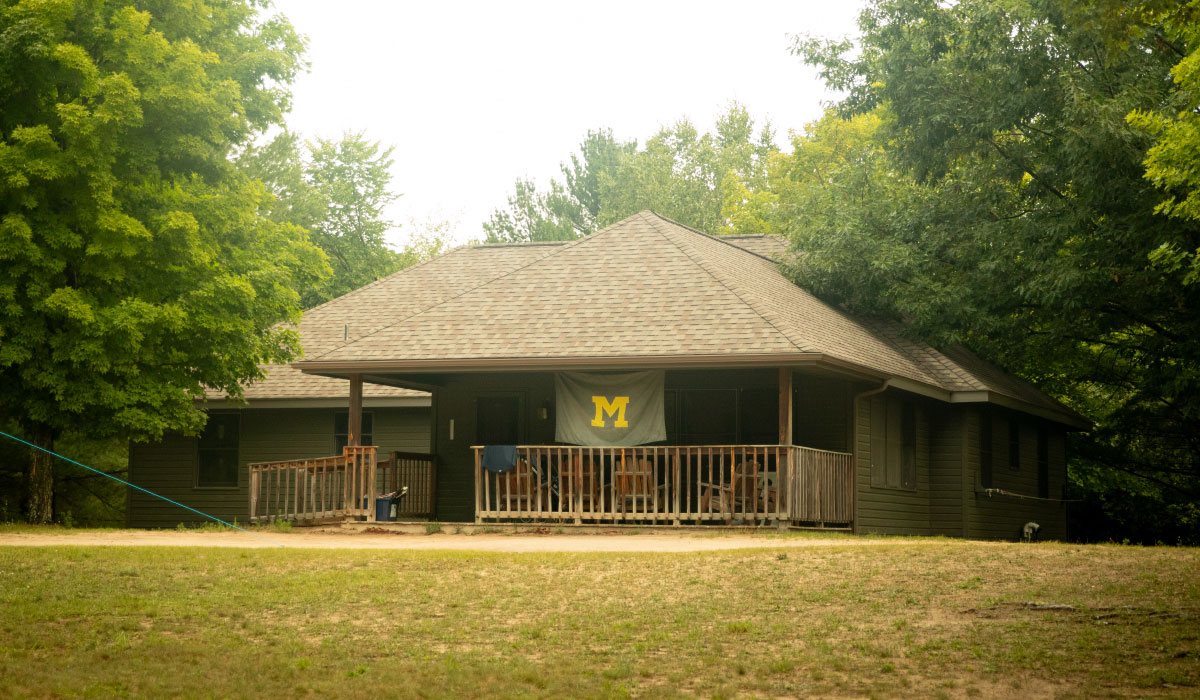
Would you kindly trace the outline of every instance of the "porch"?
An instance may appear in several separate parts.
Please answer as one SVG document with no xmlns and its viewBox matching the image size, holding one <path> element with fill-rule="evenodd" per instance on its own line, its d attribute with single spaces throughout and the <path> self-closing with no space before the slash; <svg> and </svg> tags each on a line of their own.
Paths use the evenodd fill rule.
<svg viewBox="0 0 1200 700">
<path fill-rule="evenodd" d="M 475 446 L 475 522 L 550 522 L 584 524 L 617 524 L 626 523 L 673 525 L 713 523 L 813 527 L 850 527 L 853 519 L 852 458 L 850 454 L 789 445 L 733 445 L 617 447 L 579 447 L 548 445 L 518 446 L 515 466 L 501 474 L 484 469 L 482 446 Z"/>
<path fill-rule="evenodd" d="M 853 522 L 852 455 L 791 445 L 739 445 L 620 447 L 576 447 L 556 445 L 518 446 L 516 464 L 502 474 L 483 469 L 483 446 L 475 446 L 475 523 L 511 522 L 592 525 L 731 525 L 848 528 Z M 380 461 L 375 446 L 346 446 L 342 455 L 322 458 L 253 463 L 249 465 L 249 519 L 252 524 L 286 521 L 305 526 L 345 522 L 376 522 L 375 496 L 404 492 L 397 502 L 396 520 L 435 519 L 436 511 L 437 460 L 435 455 L 393 452 Z"/>
<path fill-rule="evenodd" d="M 556 427 L 564 418 L 552 372 L 493 372 L 403 378 L 412 384 L 423 378 L 435 397 L 429 454 L 406 456 L 423 467 L 421 487 L 414 490 L 415 472 L 399 471 L 399 456 L 359 457 L 349 447 L 341 457 L 251 464 L 251 521 L 283 518 L 300 523 L 375 521 L 374 497 L 409 487 L 398 516 L 474 523 L 531 522 L 589 525 L 763 525 L 850 528 L 855 513 L 851 397 L 861 389 L 844 379 L 807 372 L 796 377 L 786 368 L 667 370 L 663 397 L 666 440 L 642 446 L 577 446 L 557 439 Z M 484 445 L 516 445 L 516 457 L 501 474 L 483 468 Z M 361 435 L 361 376 L 350 377 L 349 443 Z M 423 508 L 409 507 L 417 492 L 427 495 Z"/>
<path fill-rule="evenodd" d="M 435 455 L 393 451 L 383 460 L 377 459 L 377 446 L 345 446 L 342 455 L 319 458 L 249 463 L 249 522 L 256 524 L 286 520 L 303 526 L 365 520 L 374 523 L 376 495 L 404 492 L 404 496 L 397 501 L 397 518 L 432 519 L 436 512 L 437 461 Z"/>
</svg>

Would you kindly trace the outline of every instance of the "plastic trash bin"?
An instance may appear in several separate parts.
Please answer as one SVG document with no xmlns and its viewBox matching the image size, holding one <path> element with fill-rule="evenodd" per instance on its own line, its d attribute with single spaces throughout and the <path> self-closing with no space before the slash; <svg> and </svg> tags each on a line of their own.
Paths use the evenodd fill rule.
<svg viewBox="0 0 1200 700">
<path fill-rule="evenodd" d="M 377 522 L 389 522 L 393 521 L 394 506 L 395 500 L 389 496 L 378 496 L 375 501 L 375 513 Z"/>
</svg>

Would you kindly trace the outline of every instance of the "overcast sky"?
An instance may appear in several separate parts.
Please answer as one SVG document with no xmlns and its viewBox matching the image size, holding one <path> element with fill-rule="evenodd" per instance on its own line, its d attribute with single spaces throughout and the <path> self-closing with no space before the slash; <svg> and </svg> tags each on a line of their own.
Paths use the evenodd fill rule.
<svg viewBox="0 0 1200 700">
<path fill-rule="evenodd" d="M 399 246 L 413 227 L 408 221 L 452 220 L 459 241 L 478 238 L 491 210 L 503 205 L 516 177 L 532 177 L 544 186 L 590 128 L 611 127 L 618 138 L 643 140 L 684 116 L 705 132 L 733 100 L 743 103 L 757 120 L 770 119 L 782 146 L 789 133 L 819 116 L 822 102 L 832 98 L 811 70 L 788 52 L 791 33 L 838 37 L 852 34 L 861 0 L 713 3 L 709 10 L 703 2 L 569 2 L 523 3 L 386 2 L 359 0 L 276 0 L 276 5 L 308 39 L 311 70 L 296 81 L 290 127 L 305 136 L 336 137 L 346 130 L 362 131 L 394 149 L 393 190 L 403 194 L 389 215 L 403 225 L 390 239 Z"/>
</svg>

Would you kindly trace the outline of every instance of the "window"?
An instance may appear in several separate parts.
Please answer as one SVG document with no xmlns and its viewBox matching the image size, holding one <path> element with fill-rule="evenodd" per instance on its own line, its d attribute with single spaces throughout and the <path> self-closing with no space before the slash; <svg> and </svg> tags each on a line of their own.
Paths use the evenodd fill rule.
<svg viewBox="0 0 1200 700">
<path fill-rule="evenodd" d="M 1048 430 L 1044 427 L 1039 427 L 1037 439 L 1038 486 L 1038 496 L 1041 498 L 1049 498 L 1049 466 L 1048 443 Z"/>
<path fill-rule="evenodd" d="M 664 395 L 664 415 L 667 437 L 666 444 L 678 445 L 727 444 L 775 444 L 778 440 L 778 394 L 775 389 L 742 388 L 724 390 L 666 389 Z"/>
<path fill-rule="evenodd" d="M 1018 471 L 1020 468 L 1021 455 L 1020 454 L 1020 423 L 1011 417 L 1008 422 L 1008 429 L 1009 433 L 1008 444 L 1008 463 L 1010 471 Z"/>
<path fill-rule="evenodd" d="M 341 455 L 344 447 L 349 444 L 349 412 L 335 413 L 334 422 L 335 455 Z M 373 445 L 373 414 L 365 411 L 362 415 L 361 433 L 359 445 Z"/>
<path fill-rule="evenodd" d="M 238 480 L 239 415 L 235 414 L 210 414 L 206 425 L 198 440 L 198 466 L 196 483 L 198 487 L 237 487 Z"/>
<path fill-rule="evenodd" d="M 914 405 L 897 397 L 877 395 L 871 399 L 871 450 L 872 486 L 889 488 L 916 489 L 916 410 Z"/>
<path fill-rule="evenodd" d="M 991 413 L 985 410 L 981 413 L 980 424 L 980 486 L 985 489 L 989 489 L 993 487 L 992 469 L 993 465 L 993 419 Z"/>
</svg>

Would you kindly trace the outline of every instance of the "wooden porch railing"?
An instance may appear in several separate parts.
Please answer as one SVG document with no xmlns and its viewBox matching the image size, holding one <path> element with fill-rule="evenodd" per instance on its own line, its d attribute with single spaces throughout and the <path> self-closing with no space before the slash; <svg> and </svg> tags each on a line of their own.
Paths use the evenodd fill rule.
<svg viewBox="0 0 1200 700">
<path fill-rule="evenodd" d="M 375 501 L 377 478 L 376 446 L 346 446 L 341 456 L 249 464 L 250 523 L 280 520 L 303 522 L 329 521 L 363 517 L 370 521 L 375 520 Z"/>
<path fill-rule="evenodd" d="M 728 445 L 720 446 L 592 447 L 542 446 L 518 446 L 517 466 L 499 474 L 483 469 L 483 447 L 475 446 L 476 521 L 537 520 L 610 523 L 631 522 L 674 524 L 720 521 L 754 524 L 779 523 L 825 526 L 852 523 L 852 455 L 787 445 Z"/>
<path fill-rule="evenodd" d="M 423 518 L 434 519 L 436 515 L 436 455 L 405 452 L 390 452 L 387 460 L 378 462 L 379 472 L 378 485 L 381 493 L 394 493 L 407 486 L 407 494 L 399 501 L 397 517 L 404 518 Z"/>
</svg>

